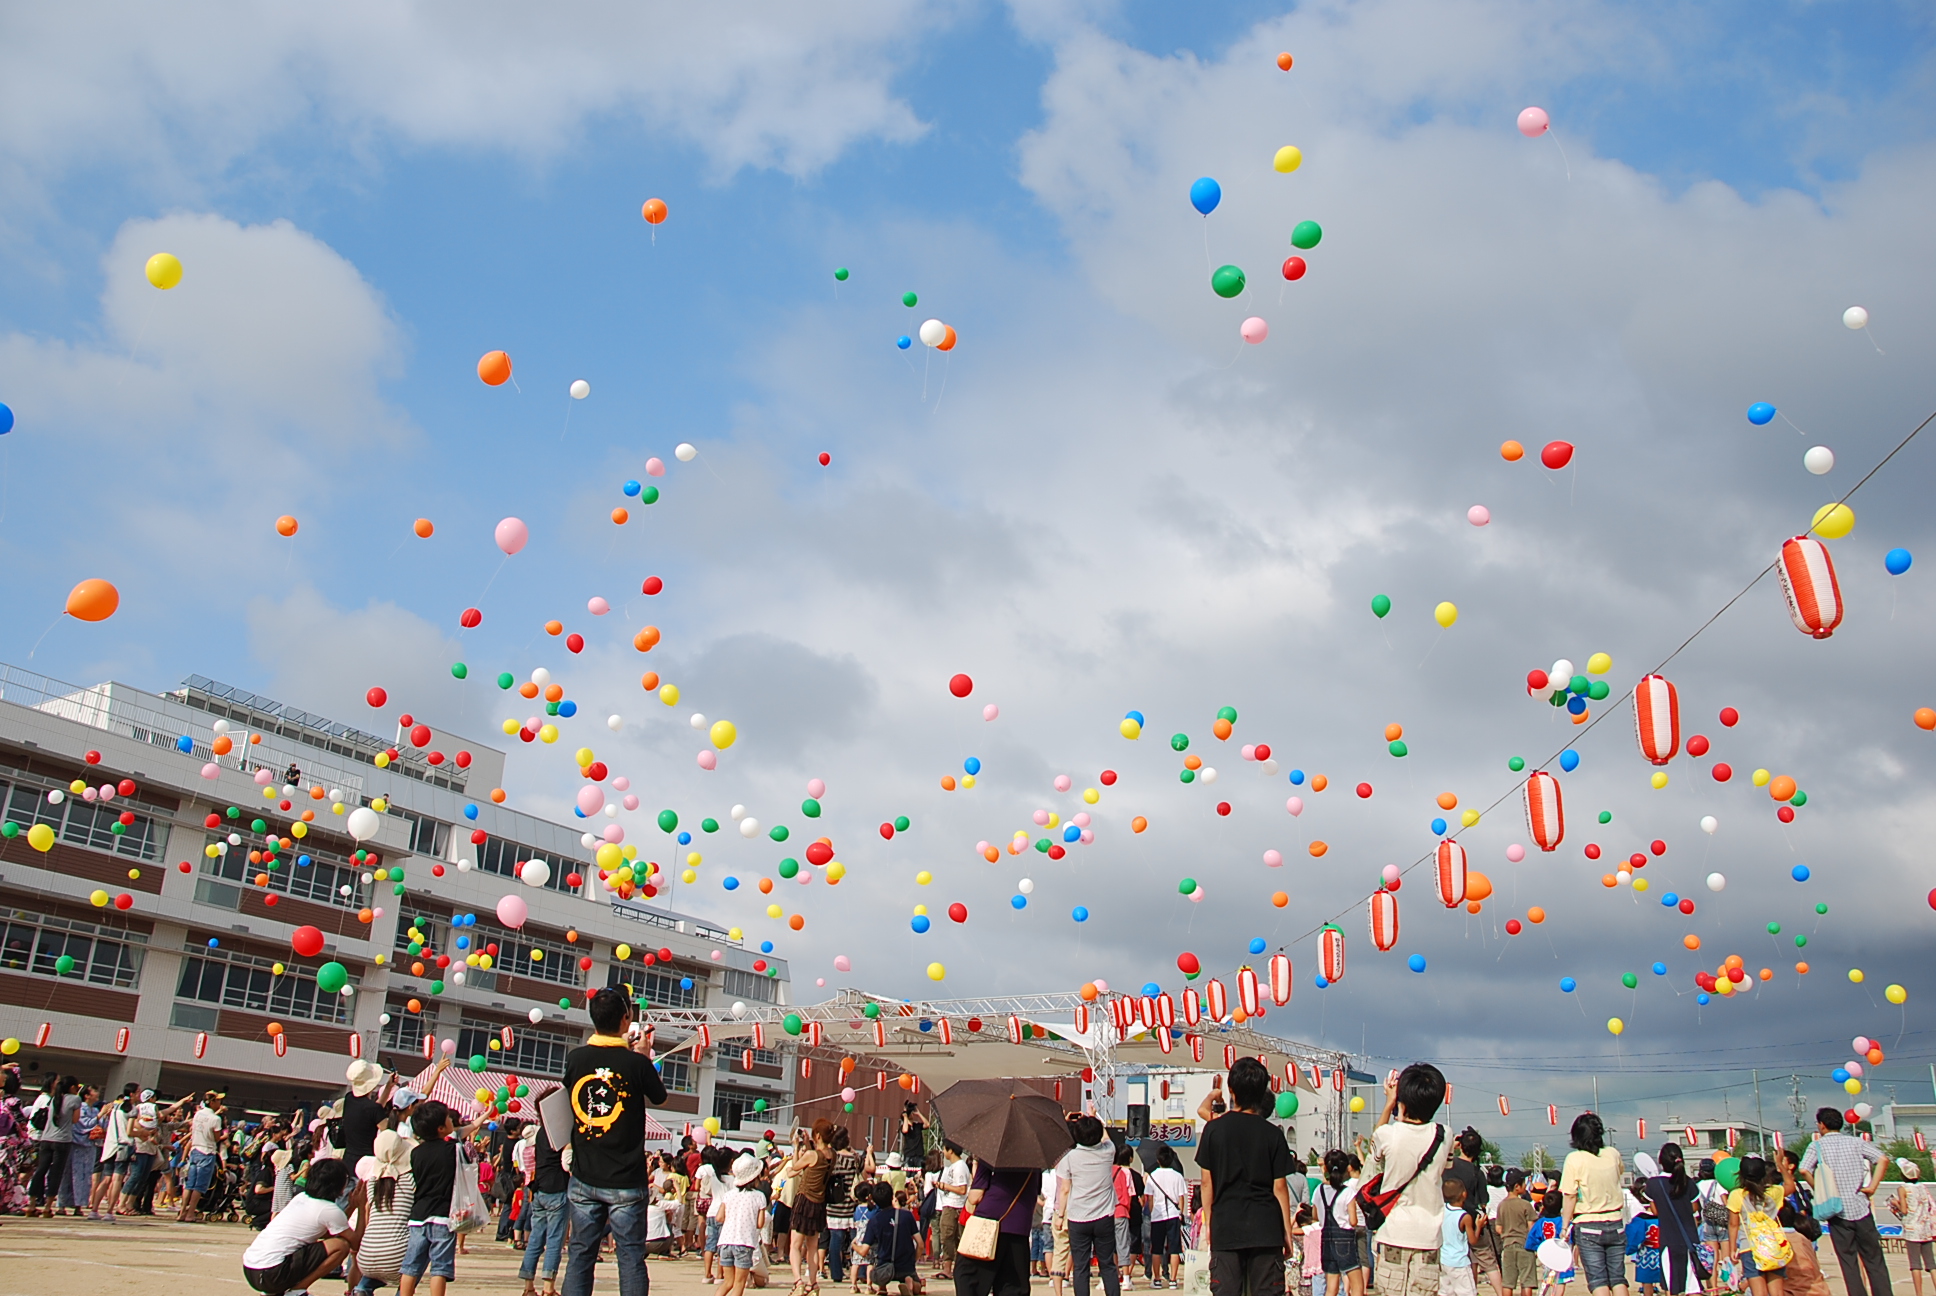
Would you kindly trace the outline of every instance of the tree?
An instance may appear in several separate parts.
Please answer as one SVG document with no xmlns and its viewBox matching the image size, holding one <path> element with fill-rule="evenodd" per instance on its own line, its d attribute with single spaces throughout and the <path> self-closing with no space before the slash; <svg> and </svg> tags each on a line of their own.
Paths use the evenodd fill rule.
<svg viewBox="0 0 1936 1296">
<path fill-rule="evenodd" d="M 1529 1170 L 1545 1171 L 1556 1168 L 1557 1164 L 1542 1145 L 1538 1145 L 1522 1154 L 1519 1161 L 1520 1167 Z"/>
<path fill-rule="evenodd" d="M 1502 1164 L 1502 1155 L 1500 1147 L 1495 1141 L 1482 1138 L 1481 1150 L 1479 1158 L 1479 1162 L 1483 1164 Z"/>
<path fill-rule="evenodd" d="M 1899 1180 L 1903 1178 L 1897 1163 L 1899 1159 L 1908 1159 L 1920 1167 L 1922 1181 L 1928 1182 L 1936 1178 L 1936 1168 L 1929 1153 L 1917 1150 L 1912 1139 L 1896 1138 L 1882 1143 L 1883 1150 L 1889 1159 L 1885 1172 L 1885 1180 Z"/>
</svg>

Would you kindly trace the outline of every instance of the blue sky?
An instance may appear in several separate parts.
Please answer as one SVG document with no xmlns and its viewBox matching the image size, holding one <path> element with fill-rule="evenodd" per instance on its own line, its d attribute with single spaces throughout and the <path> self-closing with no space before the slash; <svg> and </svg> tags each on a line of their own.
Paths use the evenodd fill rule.
<svg viewBox="0 0 1936 1296">
<path fill-rule="evenodd" d="M 1713 1067 L 1802 1066 L 1819 1080 L 1839 1058 L 1809 1016 L 1885 1015 L 1842 975 L 1863 949 L 1873 989 L 1921 966 L 1928 751 L 1906 719 L 1931 615 L 1914 579 L 1881 575 L 1880 550 L 1921 546 L 1928 459 L 1910 451 L 1857 498 L 1858 531 L 1836 546 L 1850 622 L 1825 646 L 1796 636 L 1769 581 L 1675 666 L 1694 732 L 1724 701 L 1748 715 L 1729 760 L 1793 772 L 1814 798 L 1795 831 L 1684 760 L 1654 795 L 1621 715 L 1596 728 L 1568 791 L 1644 839 L 1665 835 L 1681 892 L 1725 868 L 1702 959 L 1806 911 L 1787 874 L 1792 850 L 1837 902 L 1815 938 L 1823 973 L 1722 1017 L 1695 1012 L 1679 931 L 1623 890 L 1617 914 L 1575 852 L 1511 870 L 1498 852 L 1525 833 L 1511 800 L 1468 838 L 1500 889 L 1482 920 L 1434 913 L 1410 874 L 1401 948 L 1372 957 L 1361 905 L 1382 864 L 1417 858 L 1436 787 L 1483 806 L 1509 788 L 1505 755 L 1540 759 L 1564 740 L 1516 687 L 1528 667 L 1609 650 L 1617 697 L 1927 412 L 1930 28 L 1913 6 L 1386 4 L 853 8 L 836 30 L 756 5 L 727 29 L 656 11 L 589 10 L 573 30 L 490 9 L 492 36 L 351 6 L 341 24 L 234 30 L 200 9 L 147 41 L 120 35 L 109 6 L 48 16 L 1 58 L 15 138 L 0 147 L 0 397 L 14 408 L 0 537 L 14 576 L 4 659 L 22 664 L 77 578 L 114 578 L 125 609 L 105 626 L 55 625 L 31 663 L 58 677 L 167 687 L 197 671 L 362 723 L 367 685 L 486 739 L 506 713 L 478 675 L 568 667 L 589 714 L 624 713 L 623 735 L 597 734 L 665 804 L 781 817 L 817 775 L 862 885 L 803 893 L 797 967 L 853 953 L 861 985 L 920 994 L 938 957 L 955 993 L 1161 977 L 1185 946 L 1232 968 L 1250 934 L 1286 942 L 1335 912 L 1356 944 L 1349 982 L 1313 995 L 1307 939 L 1285 1033 L 1386 1050 L 1635 1073 L 1633 1096 L 1664 1092 L 1656 1058 L 1710 1049 Z M 1179 787 L 1163 734 L 1206 731 L 1221 704 L 1292 763 L 1380 786 L 1372 802 L 1283 814 L 1284 787 L 1220 750 L 1234 815 Z M 1119 767 L 1089 872 L 1037 869 L 1038 905 L 1010 912 L 1016 863 L 981 864 L 973 842 L 1006 840 L 1066 770 L 1081 786 Z M 575 777 L 566 744 L 513 757 L 518 804 L 563 816 Z M 701 450 L 622 531 L 604 520 L 624 481 L 684 440 Z M 1309 279 L 1286 290 L 1273 269 L 1298 218 L 1325 225 Z M 1496 458 L 1505 437 L 1582 447 L 1571 478 Z M 702 775 L 689 710 L 739 722 L 744 741 Z M 915 939 L 907 910 L 960 897 L 987 923 Z M 1536 958 L 1497 926 L 1530 902 L 1552 910 L 1554 939 Z M 961 330 L 952 358 L 892 347 L 931 313 Z M 1203 243 L 1253 279 L 1234 304 L 1203 289 Z M 992 727 L 938 690 L 959 669 L 1004 710 Z M 184 256 L 184 287 L 156 295 L 138 267 L 163 246 Z M 1526 103 L 1548 107 L 1569 159 L 1511 129 Z M 1647 1004 L 1605 987 L 1660 957 L 1674 966 Z M 990 766 L 983 789 L 945 798 L 936 781 L 972 752 Z M 488 534 L 507 513 L 532 523 L 531 549 L 503 563 Z M 1222 178 L 1227 201 L 1205 226 L 1183 197 L 1197 174 Z M 595 641 L 572 663 L 536 627 L 556 615 Z M 1749 429 L 1739 410 L 1763 398 L 1810 432 Z M 643 665 L 683 683 L 676 712 L 640 696 Z M 477 382 L 479 354 L 511 353 L 520 391 Z M 871 825 L 904 811 L 927 835 L 884 849 Z M 1253 934 L 1257 898 L 1287 883 L 1298 903 Z M 1398 719 L 1417 740 L 1405 766 L 1383 755 L 1382 727 Z M 744 919 L 710 879 L 677 902 Z M 1826 481 L 1801 472 L 1800 451 L 1821 441 L 1840 461 Z M 625 642 L 648 616 L 668 635 L 648 662 Z M 1576 1078 L 1480 1079 L 1526 1099 Z M 1270 173 L 1270 152 L 1293 141 L 1306 153 L 1297 176 Z M 1135 749 L 1114 733 L 1130 706 L 1153 717 Z M 1885 356 L 1838 320 L 1860 300 Z M 719 862 L 745 877 L 771 865 L 751 845 Z M 672 206 L 655 242 L 637 211 L 650 195 Z M 1235 339 L 1246 314 L 1272 323 L 1260 348 Z M 1441 597 L 1464 610 L 1443 636 L 1428 621 Z M 1254 863 L 1267 846 L 1295 860 L 1274 879 Z M 873 958 L 835 946 L 859 918 Z M 1374 591 L 1399 605 L 1382 625 L 1362 611 Z M 601 624 L 578 610 L 596 593 L 619 609 Z M 1174 887 L 1189 872 L 1211 895 L 1192 907 Z M 455 614 L 476 603 L 486 625 L 460 637 Z"/>
</svg>

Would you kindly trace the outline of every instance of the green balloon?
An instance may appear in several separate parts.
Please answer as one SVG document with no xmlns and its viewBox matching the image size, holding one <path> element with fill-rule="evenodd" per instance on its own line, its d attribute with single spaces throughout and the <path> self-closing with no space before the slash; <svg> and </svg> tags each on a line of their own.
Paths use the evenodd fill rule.
<svg viewBox="0 0 1936 1296">
<path fill-rule="evenodd" d="M 1806 792 L 1798 789 L 1794 796 L 1790 799 L 1789 804 L 1796 807 L 1804 806 L 1808 800 Z"/>
<path fill-rule="evenodd" d="M 787 1034 L 796 1036 L 802 1033 L 804 1023 L 800 1015 L 796 1013 L 788 1013 L 783 1020 L 783 1026 Z"/>
<path fill-rule="evenodd" d="M 394 885 L 391 892 L 395 896 L 401 896 L 405 894 L 405 887 L 403 883 L 399 882 Z"/>
<path fill-rule="evenodd" d="M 1556 689 L 1549 696 L 1549 704 L 1555 707 L 1559 707 L 1564 705 L 1569 695 L 1565 689 Z"/>
<path fill-rule="evenodd" d="M 1038 839 L 1035 843 L 1035 849 L 1042 853 L 1047 853 L 1052 844 L 1048 838 Z"/>
<path fill-rule="evenodd" d="M 503 690 L 508 690 L 512 688 L 515 682 L 514 677 L 510 672 L 501 672 L 498 676 L 496 681 L 499 688 Z"/>
<path fill-rule="evenodd" d="M 64 976 L 72 972 L 75 966 L 75 960 L 71 955 L 63 954 L 56 959 L 55 964 L 57 974 Z"/>
<path fill-rule="evenodd" d="M 664 833 L 671 833 L 676 830 L 679 821 L 676 812 L 670 809 L 660 811 L 657 817 L 657 824 Z"/>
<path fill-rule="evenodd" d="M 1408 753 L 1408 745 L 1402 740 L 1394 740 L 1388 744 L 1388 750 L 1393 757 L 1405 757 Z"/>
<path fill-rule="evenodd" d="M 1795 938 L 1795 943 L 1797 948 L 1802 948 L 1806 946 L 1808 939 L 1807 934 L 1798 934 Z"/>
<path fill-rule="evenodd" d="M 843 1112 L 850 1113 L 855 1110 L 855 1105 L 852 1103 L 843 1103 Z"/>
<path fill-rule="evenodd" d="M 1509 769 L 1513 772 L 1520 772 L 1524 770 L 1526 763 L 1523 758 L 1516 756 L 1509 759 L 1508 764 Z"/>
<path fill-rule="evenodd" d="M 844 282 L 850 277 L 850 271 L 845 267 L 838 267 L 834 272 L 834 276 L 837 281 Z"/>
<path fill-rule="evenodd" d="M 1299 1097 L 1294 1091 L 1286 1090 L 1275 1095 L 1275 1115 L 1281 1119 L 1287 1119 L 1295 1116 L 1299 1108 Z"/>
<path fill-rule="evenodd" d="M 821 804 L 813 798 L 806 798 L 801 804 L 801 812 L 809 818 L 818 818 L 821 814 Z"/>
<path fill-rule="evenodd" d="M 15 838 L 19 835 L 21 830 L 19 825 L 10 821 L 0 826 L 0 835 L 10 840 Z"/>
<path fill-rule="evenodd" d="M 786 841 L 790 834 L 788 828 L 783 825 L 777 825 L 768 831 L 770 839 L 777 843 Z"/>
<path fill-rule="evenodd" d="M 468 672 L 468 668 L 466 664 L 460 661 L 453 664 L 450 669 L 453 677 L 460 680 L 467 678 Z"/>
<path fill-rule="evenodd" d="M 558 716 L 560 713 L 560 702 L 547 702 L 545 709 L 547 716 Z"/>
<path fill-rule="evenodd" d="M 1609 684 L 1603 680 L 1595 680 L 1590 683 L 1586 694 L 1592 701 L 1600 701 L 1605 699 L 1610 695 L 1611 689 Z"/>
<path fill-rule="evenodd" d="M 566 997 L 561 997 L 558 1002 L 561 1009 L 569 1011 L 571 1007 L 571 1000 Z M 441 982 L 435 984 L 441 986 Z"/>
<path fill-rule="evenodd" d="M 239 819 L 240 811 L 238 807 L 231 806 L 227 808 L 225 813 L 227 818 L 232 819 Z"/>
<path fill-rule="evenodd" d="M 484 1053 L 472 1054 L 468 1060 L 468 1068 L 475 1073 L 481 1073 L 487 1069 L 488 1062 Z"/>
<path fill-rule="evenodd" d="M 1190 741 L 1186 733 L 1178 733 L 1171 736 L 1170 745 L 1174 751 L 1181 752 L 1187 750 Z"/>
<path fill-rule="evenodd" d="M 1611 822 L 1613 816 L 1610 811 L 1602 811 L 1598 814 L 1598 823 L 1605 824 Z"/>
<path fill-rule="evenodd" d="M 1828 905 L 1824 902 L 1816 904 L 1815 909 L 1818 915 L 1825 915 L 1828 911 Z"/>
<path fill-rule="evenodd" d="M 781 860 L 777 869 L 780 876 L 785 879 L 791 879 L 797 876 L 800 868 L 799 862 L 795 858 L 788 857 Z"/>
<path fill-rule="evenodd" d="M 1740 1181 L 1739 1177 L 1740 1163 L 1738 1158 L 1728 1157 L 1715 1162 L 1715 1181 L 1730 1192 L 1738 1187 Z"/>
<path fill-rule="evenodd" d="M 1180 781 L 1185 784 L 1189 784 L 1194 782 L 1196 777 L 1195 771 L 1186 768 L 1179 771 L 1178 776 Z"/>
<path fill-rule="evenodd" d="M 1310 220 L 1300 221 L 1294 228 L 1291 237 L 1292 244 L 1303 251 L 1316 247 L 1322 237 L 1322 229 L 1317 222 Z"/>
<path fill-rule="evenodd" d="M 764 1113 L 768 1107 L 768 1103 L 766 1099 L 763 1098 L 754 1100 L 753 1109 L 756 1113 Z"/>
<path fill-rule="evenodd" d="M 878 1019 L 882 1013 L 879 1004 L 870 1002 L 864 1006 L 863 1012 L 865 1017 L 870 1020 Z"/>
<path fill-rule="evenodd" d="M 529 1088 L 527 1084 L 521 1083 L 515 1087 L 515 1096 L 522 1098 L 529 1095 Z"/>
<path fill-rule="evenodd" d="M 251 821 L 251 831 L 260 834 L 267 830 L 267 823 L 262 819 L 258 818 Z"/>
<path fill-rule="evenodd" d="M 348 982 L 348 971 L 341 962 L 331 961 L 319 967 L 316 974 L 316 983 L 319 991 L 329 994 L 335 994 L 341 991 Z"/>
<path fill-rule="evenodd" d="M 440 979 L 431 981 L 431 991 L 433 995 L 441 995 L 445 990 L 445 982 Z"/>
<path fill-rule="evenodd" d="M 1371 601 L 1371 609 L 1377 618 L 1382 619 L 1390 612 L 1392 605 L 1390 598 L 1382 593 L 1373 597 Z"/>
<path fill-rule="evenodd" d="M 1195 879 L 1186 877 L 1180 881 L 1178 888 L 1180 894 L 1187 895 L 1193 894 L 1198 889 L 1198 884 Z"/>
<path fill-rule="evenodd" d="M 908 291 L 903 294 L 901 299 L 904 306 L 910 308 L 914 307 L 918 302 L 918 295 L 913 291 Z"/>
<path fill-rule="evenodd" d="M 1233 724 L 1237 722 L 1238 716 L 1237 711 L 1232 707 L 1226 706 L 1219 709 L 1216 714 L 1216 718 L 1221 719 Z"/>
<path fill-rule="evenodd" d="M 720 826 L 717 820 L 711 817 L 707 817 L 701 821 L 700 828 L 707 833 L 713 833 L 718 831 Z"/>
<path fill-rule="evenodd" d="M 1781 924 L 1778 922 L 1770 922 L 1767 926 L 1768 933 L 1775 936 L 1781 932 Z"/>
<path fill-rule="evenodd" d="M 647 505 L 655 504 L 660 498 L 660 490 L 655 486 L 646 486 L 642 491 L 639 497 L 641 503 Z"/>
<path fill-rule="evenodd" d="M 1633 989 L 1637 987 L 1638 981 L 1636 974 L 1630 972 L 1622 975 L 1621 981 L 1624 987 L 1629 989 Z"/>
<path fill-rule="evenodd" d="M 1245 274 L 1240 268 L 1233 265 L 1223 265 L 1213 272 L 1211 279 L 1211 286 L 1217 295 L 1226 299 L 1234 298 L 1244 291 L 1246 280 Z"/>
<path fill-rule="evenodd" d="M 911 825 L 911 820 L 905 815 L 895 817 L 894 826 L 897 832 L 903 832 L 908 831 Z"/>
</svg>

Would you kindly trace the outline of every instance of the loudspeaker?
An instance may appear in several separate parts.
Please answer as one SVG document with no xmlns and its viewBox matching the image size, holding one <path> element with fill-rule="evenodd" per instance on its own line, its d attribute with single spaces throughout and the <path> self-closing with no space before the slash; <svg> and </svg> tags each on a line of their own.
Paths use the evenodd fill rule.
<svg viewBox="0 0 1936 1296">
<path fill-rule="evenodd" d="M 1150 1137 L 1150 1107 L 1146 1104 L 1129 1104 L 1126 1108 L 1126 1137 L 1131 1140 L 1140 1140 Z"/>
</svg>

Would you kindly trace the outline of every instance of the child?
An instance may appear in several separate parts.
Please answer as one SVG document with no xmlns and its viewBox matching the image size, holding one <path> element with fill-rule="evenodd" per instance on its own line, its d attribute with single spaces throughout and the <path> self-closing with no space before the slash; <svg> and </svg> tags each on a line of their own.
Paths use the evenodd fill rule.
<svg viewBox="0 0 1936 1296">
<path fill-rule="evenodd" d="M 872 1214 L 872 1182 L 863 1182 L 855 1184 L 854 1236 L 864 1244 L 869 1220 Z M 852 1291 L 858 1294 L 869 1281 L 869 1267 L 864 1245 L 857 1244 L 854 1251 Z"/>
<path fill-rule="evenodd" d="M 242 1257 L 244 1276 L 251 1288 L 265 1296 L 281 1296 L 319 1282 L 353 1254 L 362 1237 L 362 1223 L 352 1230 L 346 1212 L 335 1204 L 347 1185 L 348 1170 L 339 1159 L 317 1163 L 310 1169 L 303 1194 L 296 1197 L 256 1236 Z M 362 1207 L 363 1189 L 360 1184 L 350 1197 L 351 1210 Z"/>
<path fill-rule="evenodd" d="M 718 1224 L 716 1248 L 717 1260 L 724 1285 L 722 1296 L 739 1296 L 746 1288 L 754 1267 L 766 1218 L 767 1198 L 755 1185 L 764 1170 L 761 1160 L 751 1153 L 742 1153 L 729 1167 L 730 1188 L 721 1182 L 715 1184 L 711 1216 Z"/>
<path fill-rule="evenodd" d="M 1564 1197 L 1556 1190 L 1548 1190 L 1541 1199 L 1541 1214 L 1528 1229 L 1524 1249 L 1539 1256 L 1541 1272 L 1540 1296 L 1560 1296 L 1574 1275 L 1571 1259 L 1571 1236 L 1562 1218 Z M 1567 1248 L 1567 1267 L 1563 1271 L 1555 1269 L 1541 1252 L 1543 1244 L 1556 1240 Z"/>
<path fill-rule="evenodd" d="M 889 1183 L 876 1183 L 873 1192 L 873 1210 L 869 1216 L 864 1244 L 871 1271 L 871 1288 L 878 1293 L 885 1293 L 889 1285 L 898 1280 L 901 1285 L 901 1296 L 913 1296 L 916 1264 L 916 1243 L 919 1223 L 906 1207 L 904 1195 L 897 1195 Z"/>
<path fill-rule="evenodd" d="M 446 1283 L 454 1279 L 456 1237 L 451 1228 L 450 1211 L 458 1167 L 457 1144 L 451 1140 L 456 1124 L 455 1112 L 439 1100 L 428 1100 L 420 1105 L 410 1121 L 418 1141 L 409 1158 L 415 1192 L 408 1220 L 409 1238 L 400 1271 L 399 1296 L 413 1296 L 420 1282 L 428 1272 L 430 1296 L 444 1296 Z"/>
<path fill-rule="evenodd" d="M 1784 1201 L 1780 1184 L 1771 1184 L 1771 1170 L 1763 1157 L 1745 1156 L 1738 1163 L 1739 1186 L 1728 1194 L 1729 1220 L 1726 1243 L 1727 1253 L 1735 1258 L 1753 1296 L 1783 1296 L 1785 1271 L 1793 1256 L 1792 1249 L 1776 1217 Z"/>
<path fill-rule="evenodd" d="M 1506 1171 L 1502 1180 L 1506 1195 L 1499 1204 L 1496 1226 L 1501 1246 L 1502 1280 L 1505 1296 L 1532 1296 L 1538 1281 L 1538 1262 L 1525 1248 L 1526 1237 L 1538 1211 L 1527 1192 L 1527 1178 L 1525 1170 L 1515 1167 Z"/>
<path fill-rule="evenodd" d="M 1443 1213 L 1439 1254 L 1439 1296 L 1476 1296 L 1476 1283 L 1470 1251 L 1478 1239 L 1484 1220 L 1477 1212 L 1467 1210 L 1466 1186 L 1461 1178 L 1447 1174 L 1442 1181 Z"/>
<path fill-rule="evenodd" d="M 1320 1229 L 1320 1268 L 1325 1277 L 1324 1296 L 1339 1296 L 1343 1290 L 1351 1296 L 1362 1296 L 1365 1279 L 1356 1237 L 1357 1205 L 1355 1197 L 1346 1198 L 1350 1172 L 1348 1155 L 1341 1150 L 1334 1149 L 1326 1153 L 1324 1161 L 1325 1181 L 1317 1190 L 1316 1216 Z"/>
<path fill-rule="evenodd" d="M 1660 1223 L 1648 1194 L 1646 1180 L 1636 1178 L 1631 1189 L 1641 1211 L 1629 1222 L 1626 1228 L 1626 1252 L 1635 1262 L 1634 1282 L 1639 1288 L 1639 1296 L 1655 1296 L 1657 1287 L 1664 1282 L 1661 1258 Z"/>
<path fill-rule="evenodd" d="M 1307 1201 L 1299 1205 L 1294 1222 L 1299 1231 L 1302 1258 L 1301 1269 L 1303 1291 L 1300 1296 L 1321 1296 L 1324 1283 L 1322 1263 L 1322 1227 L 1317 1221 L 1314 1207 Z"/>
</svg>

